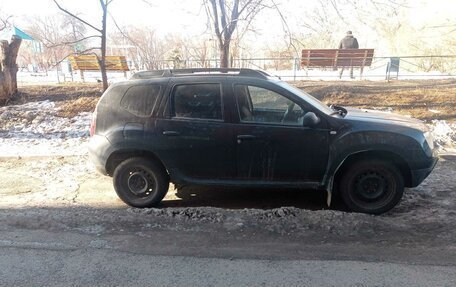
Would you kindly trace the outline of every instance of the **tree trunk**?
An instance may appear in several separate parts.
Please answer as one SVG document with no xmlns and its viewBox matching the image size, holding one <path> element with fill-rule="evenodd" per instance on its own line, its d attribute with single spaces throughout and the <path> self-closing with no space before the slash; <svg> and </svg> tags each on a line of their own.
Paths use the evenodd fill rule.
<svg viewBox="0 0 456 287">
<path fill-rule="evenodd" d="M 102 4 L 103 12 L 102 26 L 101 39 L 101 57 L 99 60 L 99 64 L 102 78 L 103 86 L 103 90 L 106 90 L 108 87 L 108 82 L 106 68 L 106 39 L 107 29 L 106 25 L 107 11 L 107 4 Z"/>
<path fill-rule="evenodd" d="M 21 43 L 22 39 L 17 36 L 13 36 L 10 43 L 4 40 L 0 42 L 0 105 L 4 105 L 17 91 L 17 75 L 18 67 L 16 61 L 18 53 Z"/>
<path fill-rule="evenodd" d="M 230 42 L 226 42 L 225 40 L 225 43 L 221 46 L 220 47 L 220 68 L 229 68 L 229 58 L 230 46 Z"/>
</svg>

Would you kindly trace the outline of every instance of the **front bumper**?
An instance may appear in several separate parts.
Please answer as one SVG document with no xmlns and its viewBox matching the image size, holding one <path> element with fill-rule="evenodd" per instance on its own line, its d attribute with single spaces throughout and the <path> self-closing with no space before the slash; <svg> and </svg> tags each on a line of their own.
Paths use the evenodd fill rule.
<svg viewBox="0 0 456 287">
<path fill-rule="evenodd" d="M 433 157 L 433 159 L 429 167 L 423 169 L 411 170 L 411 186 L 409 187 L 415 187 L 422 183 L 428 176 L 432 171 L 437 163 L 439 158 L 437 157 Z"/>
</svg>

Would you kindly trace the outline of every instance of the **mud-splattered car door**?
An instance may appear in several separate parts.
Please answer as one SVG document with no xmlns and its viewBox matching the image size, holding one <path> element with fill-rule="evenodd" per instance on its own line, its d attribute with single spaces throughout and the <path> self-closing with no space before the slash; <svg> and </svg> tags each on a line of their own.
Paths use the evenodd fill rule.
<svg viewBox="0 0 456 287">
<path fill-rule="evenodd" d="M 224 95 L 222 87 L 223 77 L 215 78 L 205 81 L 197 82 L 192 78 L 185 80 L 180 78 L 177 83 L 171 82 L 171 90 L 167 106 L 168 111 L 164 118 L 158 119 L 156 124 L 158 133 L 160 146 L 156 147 L 158 156 L 166 165 L 170 173 L 177 177 L 181 177 L 205 179 L 232 179 L 235 175 L 234 143 L 232 141 L 232 129 L 225 112 L 225 107 L 223 99 Z"/>
<path fill-rule="evenodd" d="M 304 126 L 303 121 L 304 115 L 309 112 L 313 112 L 311 108 L 298 100 L 283 94 L 276 88 L 246 82 L 233 84 L 233 90 L 239 122 L 234 125 L 234 134 L 236 142 L 237 172 L 238 179 L 284 182 L 320 182 L 325 172 L 328 156 L 328 140 L 329 132 L 326 128 L 326 123 L 322 120 L 319 124 L 312 126 Z"/>
</svg>

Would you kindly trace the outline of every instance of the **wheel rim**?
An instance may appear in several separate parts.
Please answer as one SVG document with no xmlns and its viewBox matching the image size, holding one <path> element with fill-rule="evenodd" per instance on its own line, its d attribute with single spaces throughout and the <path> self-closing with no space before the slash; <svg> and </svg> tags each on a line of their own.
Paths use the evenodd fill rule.
<svg viewBox="0 0 456 287">
<path fill-rule="evenodd" d="M 369 206 L 369 207 L 380 206 L 384 204 L 389 201 L 390 197 L 394 195 L 395 184 L 391 177 L 388 173 L 383 172 L 382 170 L 371 169 L 361 173 L 356 176 L 352 186 L 353 190 L 352 197 L 354 200 L 362 205 Z"/>
<path fill-rule="evenodd" d="M 358 177 L 355 183 L 355 193 L 364 200 L 369 201 L 373 201 L 379 198 L 384 194 L 388 187 L 388 184 L 385 179 L 380 173 L 376 172 L 372 172 L 368 173 L 365 173 L 359 176 Z"/>
<path fill-rule="evenodd" d="M 156 188 L 156 182 L 153 175 L 142 169 L 135 169 L 137 170 L 132 170 L 127 173 L 127 179 L 126 177 L 127 186 L 130 192 L 135 195 L 139 197 L 146 197 L 152 194 Z"/>
</svg>

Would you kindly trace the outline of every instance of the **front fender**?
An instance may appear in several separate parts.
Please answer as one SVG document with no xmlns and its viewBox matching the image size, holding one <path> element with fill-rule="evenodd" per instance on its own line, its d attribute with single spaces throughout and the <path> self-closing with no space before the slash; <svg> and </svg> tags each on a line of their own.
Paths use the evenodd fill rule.
<svg viewBox="0 0 456 287">
<path fill-rule="evenodd" d="M 331 191 L 335 174 L 348 158 L 357 154 L 364 153 L 391 154 L 410 164 L 425 156 L 423 150 L 415 139 L 405 135 L 388 132 L 373 131 L 371 132 L 359 132 L 342 134 L 331 142 L 329 150 L 329 156 L 327 169 L 321 183 L 324 189 Z"/>
</svg>

